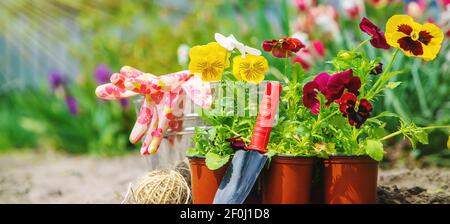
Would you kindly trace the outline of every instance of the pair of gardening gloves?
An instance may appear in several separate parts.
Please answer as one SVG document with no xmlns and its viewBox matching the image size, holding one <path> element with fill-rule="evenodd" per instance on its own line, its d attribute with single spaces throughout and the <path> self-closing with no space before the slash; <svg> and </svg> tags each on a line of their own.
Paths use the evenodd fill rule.
<svg viewBox="0 0 450 224">
<path fill-rule="evenodd" d="M 106 100 L 118 100 L 143 94 L 144 98 L 136 121 L 129 138 L 131 143 L 136 144 L 144 138 L 141 148 L 141 155 L 147 155 L 156 153 L 163 138 L 165 133 L 169 126 L 174 129 L 180 128 L 177 119 L 183 115 L 183 109 L 184 101 L 187 97 L 195 104 L 203 108 L 210 108 L 212 101 L 211 90 L 209 84 L 204 82 L 198 77 L 192 74 L 188 70 L 159 76 L 142 72 L 134 68 L 127 66 L 121 68 L 119 73 L 114 73 L 110 78 L 110 83 L 104 84 L 97 87 L 96 92 L 97 97 Z"/>
</svg>

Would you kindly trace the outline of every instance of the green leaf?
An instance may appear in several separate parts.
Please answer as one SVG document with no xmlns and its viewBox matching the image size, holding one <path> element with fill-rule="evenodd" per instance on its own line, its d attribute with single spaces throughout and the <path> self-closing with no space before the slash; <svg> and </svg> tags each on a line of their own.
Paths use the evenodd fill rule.
<svg viewBox="0 0 450 224">
<path fill-rule="evenodd" d="M 366 153 L 372 158 L 377 161 L 381 161 L 383 158 L 384 150 L 383 145 L 380 141 L 374 140 L 367 140 L 366 145 Z"/>
<path fill-rule="evenodd" d="M 398 115 L 392 112 L 388 111 L 385 111 L 381 113 L 374 117 L 373 118 L 389 117 L 399 117 Z"/>
<path fill-rule="evenodd" d="M 386 80 L 388 80 L 393 77 L 395 76 L 403 73 L 403 71 L 392 71 L 394 72 L 389 72 L 387 75 Z"/>
<path fill-rule="evenodd" d="M 222 156 L 213 152 L 208 152 L 206 155 L 206 160 L 205 160 L 207 167 L 211 170 L 216 170 L 220 168 L 224 165 L 229 161 L 230 155 L 228 155 Z"/>
<path fill-rule="evenodd" d="M 216 136 L 217 131 L 215 130 L 221 126 L 217 126 L 219 127 L 212 128 L 207 132 L 209 135 L 209 141 L 212 141 L 210 142 L 215 141 L 213 140 L 217 137 Z"/>
<path fill-rule="evenodd" d="M 190 148 L 186 151 L 186 155 L 189 156 L 195 156 L 199 154 L 196 148 Z"/>
<path fill-rule="evenodd" d="M 382 127 L 375 128 L 371 128 L 369 132 L 372 139 L 373 138 L 381 138 L 387 134 L 387 132 L 384 128 L 385 124 L 384 123 L 380 126 Z"/>
<path fill-rule="evenodd" d="M 428 134 L 427 132 L 423 130 L 420 130 L 416 132 L 414 136 L 417 140 L 418 141 L 423 144 L 428 144 Z"/>
<path fill-rule="evenodd" d="M 293 68 L 292 79 L 293 83 L 301 83 L 303 81 L 304 77 L 304 71 L 300 64 L 301 63 L 294 63 Z"/>
<path fill-rule="evenodd" d="M 400 82 L 388 82 L 390 83 L 386 84 L 385 89 L 394 89 L 402 83 Z"/>
</svg>

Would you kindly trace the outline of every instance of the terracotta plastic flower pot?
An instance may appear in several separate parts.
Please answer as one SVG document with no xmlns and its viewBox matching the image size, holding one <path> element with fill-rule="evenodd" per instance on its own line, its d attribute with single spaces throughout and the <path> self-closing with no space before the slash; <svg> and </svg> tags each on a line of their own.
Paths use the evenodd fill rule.
<svg viewBox="0 0 450 224">
<path fill-rule="evenodd" d="M 330 158 L 324 160 L 324 199 L 326 204 L 373 204 L 377 202 L 377 190 L 378 168 L 378 162 L 367 156 L 331 156 Z"/>
<path fill-rule="evenodd" d="M 209 170 L 206 165 L 204 157 L 188 157 L 191 171 L 192 204 L 212 204 L 214 197 L 222 179 L 227 169 L 229 164 L 227 164 L 220 168 L 216 170 Z"/>
<path fill-rule="evenodd" d="M 310 194 L 313 170 L 314 163 L 314 159 L 309 157 L 276 156 L 273 156 L 271 160 L 269 169 L 265 170 L 263 178 L 262 195 L 262 204 L 305 204 L 310 202 Z"/>
</svg>

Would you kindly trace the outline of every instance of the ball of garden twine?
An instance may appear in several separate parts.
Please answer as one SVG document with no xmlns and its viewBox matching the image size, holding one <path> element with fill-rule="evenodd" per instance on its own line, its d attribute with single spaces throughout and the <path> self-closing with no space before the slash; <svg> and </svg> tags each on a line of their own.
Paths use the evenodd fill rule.
<svg viewBox="0 0 450 224">
<path fill-rule="evenodd" d="M 180 173 L 174 170 L 156 170 L 149 173 L 138 181 L 136 189 L 134 191 L 130 186 L 127 194 L 124 201 L 126 203 L 149 204 L 186 204 L 190 202 L 191 196 L 191 192 L 190 188 L 185 179 Z M 132 198 L 129 195 L 130 190 L 132 194 Z"/>
<path fill-rule="evenodd" d="M 189 186 L 191 186 L 191 173 L 190 168 L 187 162 L 183 161 L 181 162 L 180 162 L 176 165 L 175 170 L 181 174 L 184 178 L 188 185 Z"/>
</svg>

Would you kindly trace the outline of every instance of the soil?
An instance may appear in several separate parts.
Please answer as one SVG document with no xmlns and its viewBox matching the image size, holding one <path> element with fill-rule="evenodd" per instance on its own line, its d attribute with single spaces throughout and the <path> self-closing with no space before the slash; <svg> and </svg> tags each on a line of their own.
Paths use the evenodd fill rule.
<svg viewBox="0 0 450 224">
<path fill-rule="evenodd" d="M 70 156 L 54 153 L 29 153 L 25 154 L 4 155 L 0 156 L 0 203 L 120 203 L 128 187 L 130 182 L 140 177 L 145 173 L 146 167 L 146 161 L 137 153 L 123 157 L 117 158 L 99 158 L 88 156 Z"/>
<path fill-rule="evenodd" d="M 28 153 L 0 155 L 0 203 L 121 203 L 130 183 L 145 174 L 149 167 L 145 159 L 135 152 L 126 156 L 114 158 L 101 158 L 90 156 L 72 156 L 50 152 L 40 153 Z M 398 204 L 419 203 L 450 203 L 450 168 L 401 169 L 381 170 L 379 176 L 379 185 L 378 194 L 380 203 Z"/>
<path fill-rule="evenodd" d="M 403 169 L 381 170 L 379 177 L 378 197 L 379 203 L 394 204 L 426 204 L 443 203 L 447 204 L 450 203 L 450 168 L 428 168 L 420 169 L 414 168 L 416 169 Z"/>
</svg>

